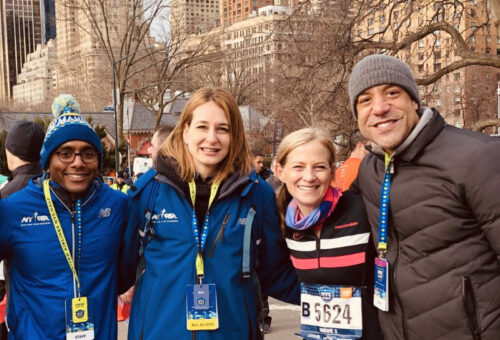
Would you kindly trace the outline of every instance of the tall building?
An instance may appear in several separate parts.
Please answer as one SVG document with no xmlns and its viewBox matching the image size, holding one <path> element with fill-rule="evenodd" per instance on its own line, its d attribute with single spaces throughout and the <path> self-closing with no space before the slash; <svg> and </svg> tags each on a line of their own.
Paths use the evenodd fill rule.
<svg viewBox="0 0 500 340">
<path fill-rule="evenodd" d="M 218 26 L 220 21 L 219 10 L 219 0 L 171 0 L 170 5 L 170 24 L 173 34 L 192 34 L 205 33 Z"/>
<path fill-rule="evenodd" d="M 34 52 L 27 56 L 27 60 L 22 67 L 22 71 L 18 76 L 18 83 L 13 88 L 13 100 L 18 103 L 33 106 L 44 102 L 49 99 L 49 93 L 54 87 L 54 79 L 51 73 L 53 69 L 54 65 L 57 61 L 57 56 L 56 41 L 52 39 L 46 44 L 39 44 Z"/>
<path fill-rule="evenodd" d="M 223 25 L 232 24 L 244 20 L 253 14 L 256 15 L 259 8 L 270 5 L 274 4 L 274 0 L 221 0 L 220 6 L 221 22 Z"/>
<path fill-rule="evenodd" d="M 28 54 L 35 51 L 37 44 L 42 43 L 41 4 L 40 0 L 3 0 L 0 6 L 0 57 L 0 100 L 9 100 L 12 95 L 12 88 L 17 82 L 17 77 L 20 72 Z"/>
<path fill-rule="evenodd" d="M 57 89 L 62 89 L 75 93 L 78 100 L 86 106 L 89 111 L 101 110 L 111 98 L 111 64 L 105 51 L 101 48 L 97 35 L 90 33 L 94 31 L 88 9 L 84 10 L 74 6 L 68 5 L 68 0 L 56 0 L 57 40 L 57 64 L 53 72 L 54 82 Z M 118 51 L 127 30 L 128 10 L 128 2 L 120 0 L 108 0 L 102 3 L 106 6 L 105 10 L 107 14 L 106 19 L 98 17 L 103 15 L 97 0 L 88 2 L 96 23 L 100 25 L 108 25 L 111 44 L 115 44 Z M 101 31 L 106 32 L 105 28 L 101 26 Z"/>
<path fill-rule="evenodd" d="M 43 43 L 46 44 L 51 39 L 56 39 L 56 29 L 55 6 L 55 0 L 42 0 L 41 9 L 42 36 Z"/>
</svg>

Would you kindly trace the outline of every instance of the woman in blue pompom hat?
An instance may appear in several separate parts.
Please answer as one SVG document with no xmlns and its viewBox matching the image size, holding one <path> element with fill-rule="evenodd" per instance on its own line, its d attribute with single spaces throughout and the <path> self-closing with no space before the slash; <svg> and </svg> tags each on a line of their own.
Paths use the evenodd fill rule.
<svg viewBox="0 0 500 340">
<path fill-rule="evenodd" d="M 8 259 L 10 263 L 11 287 L 7 321 L 9 328 L 9 339 L 28 339 L 32 340 L 53 339 L 117 339 L 116 320 L 116 272 L 121 235 L 126 219 L 126 195 L 107 186 L 97 177 L 102 161 L 102 148 L 100 139 L 88 122 L 80 116 L 80 106 L 74 97 L 68 94 L 62 94 L 53 101 L 52 110 L 55 118 L 49 125 L 40 155 L 44 175 L 32 180 L 25 189 L 0 202 L 0 259 Z"/>
</svg>

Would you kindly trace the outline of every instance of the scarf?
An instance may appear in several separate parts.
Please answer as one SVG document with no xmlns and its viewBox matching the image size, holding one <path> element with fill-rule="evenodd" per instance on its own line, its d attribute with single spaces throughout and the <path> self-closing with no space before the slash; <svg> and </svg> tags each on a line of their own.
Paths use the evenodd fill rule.
<svg viewBox="0 0 500 340">
<path fill-rule="evenodd" d="M 305 230 L 312 227 L 315 229 L 321 229 L 323 221 L 330 216 L 342 194 L 340 190 L 330 186 L 327 191 L 320 205 L 317 207 L 306 216 L 301 218 L 301 214 L 295 199 L 292 199 L 287 208 L 286 217 L 286 225 L 291 228 L 297 230 Z"/>
</svg>

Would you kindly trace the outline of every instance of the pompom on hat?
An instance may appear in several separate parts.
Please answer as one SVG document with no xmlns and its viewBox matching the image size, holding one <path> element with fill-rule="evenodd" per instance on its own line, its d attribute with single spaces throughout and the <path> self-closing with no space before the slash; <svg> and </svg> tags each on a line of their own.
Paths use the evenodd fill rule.
<svg viewBox="0 0 500 340">
<path fill-rule="evenodd" d="M 44 170 L 47 170 L 52 153 L 61 145 L 69 141 L 76 140 L 84 141 L 95 147 L 99 155 L 99 169 L 102 163 L 102 148 L 100 138 L 88 122 L 80 116 L 80 107 L 74 96 L 67 94 L 60 94 L 54 101 L 52 105 L 52 112 L 55 118 L 51 123 L 47 129 L 44 142 L 40 153 L 41 161 L 41 165 Z"/>
</svg>

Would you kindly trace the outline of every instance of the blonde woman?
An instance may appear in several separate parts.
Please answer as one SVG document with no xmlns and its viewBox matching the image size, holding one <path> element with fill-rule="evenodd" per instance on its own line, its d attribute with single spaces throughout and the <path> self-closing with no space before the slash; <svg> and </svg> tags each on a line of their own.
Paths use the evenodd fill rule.
<svg viewBox="0 0 500 340">
<path fill-rule="evenodd" d="M 335 150 L 329 134 L 320 129 L 306 128 L 294 132 L 285 137 L 279 147 L 276 158 L 278 177 L 283 184 L 278 193 L 278 208 L 281 218 L 282 228 L 294 267 L 301 282 L 301 303 L 302 307 L 301 334 L 305 339 L 331 339 L 333 335 L 343 339 L 382 339 L 378 323 L 377 313 L 373 305 L 373 271 L 374 251 L 362 198 L 348 191 L 343 193 L 338 189 L 329 185 L 334 177 L 334 167 L 336 160 Z"/>
<path fill-rule="evenodd" d="M 133 283 L 140 247 L 145 268 L 143 275 L 141 266 L 132 306 L 128 339 L 258 339 L 256 302 L 251 275 L 258 275 L 264 292 L 279 299 L 299 303 L 299 286 L 282 237 L 272 189 L 251 170 L 251 156 L 245 138 L 241 116 L 237 104 L 228 92 L 222 89 L 204 88 L 194 93 L 186 105 L 175 128 L 160 148 L 160 153 L 154 163 L 154 172 L 144 174 L 131 190 L 131 215 L 125 238 L 125 250 L 121 267 L 123 290 Z M 256 261 L 261 264 L 255 271 Z"/>
</svg>

